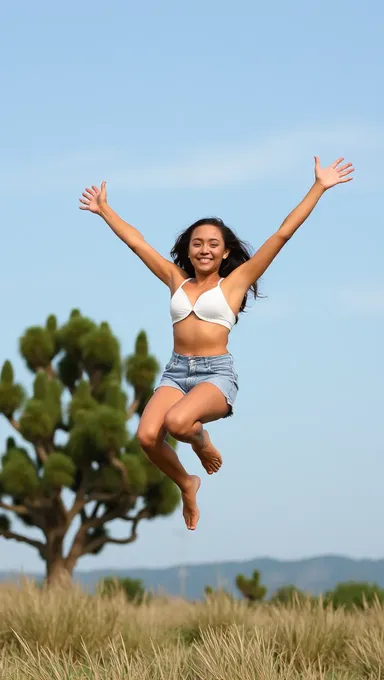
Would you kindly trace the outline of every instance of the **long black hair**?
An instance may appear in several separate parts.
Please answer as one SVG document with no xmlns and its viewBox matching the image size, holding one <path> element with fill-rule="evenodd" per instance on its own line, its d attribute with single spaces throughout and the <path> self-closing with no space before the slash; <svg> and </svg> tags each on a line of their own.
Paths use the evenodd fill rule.
<svg viewBox="0 0 384 680">
<path fill-rule="evenodd" d="M 170 253 L 173 261 L 191 277 L 193 278 L 195 274 L 194 268 L 188 256 L 189 246 L 193 231 L 198 227 L 205 225 L 211 225 L 217 227 L 221 232 L 225 244 L 225 248 L 230 251 L 228 257 L 222 260 L 219 271 L 219 275 L 224 278 L 230 274 L 236 268 L 251 258 L 250 248 L 248 244 L 238 238 L 236 234 L 219 218 L 215 217 L 211 217 L 198 220 L 181 233 L 177 239 Z M 255 299 L 259 296 L 257 280 L 250 287 L 244 297 L 239 311 L 243 312 L 247 303 L 248 296 L 251 292 Z"/>
</svg>

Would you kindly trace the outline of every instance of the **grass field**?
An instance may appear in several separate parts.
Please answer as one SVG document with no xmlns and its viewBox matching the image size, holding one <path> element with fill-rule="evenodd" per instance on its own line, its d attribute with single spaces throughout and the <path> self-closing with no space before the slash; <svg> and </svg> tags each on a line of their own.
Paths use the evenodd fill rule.
<svg viewBox="0 0 384 680">
<path fill-rule="evenodd" d="M 319 604 L 288 607 L 274 607 L 267 604 L 252 608 L 242 601 L 235 601 L 223 595 L 210 598 L 205 602 L 197 603 L 157 598 L 139 606 L 128 604 L 120 594 L 109 599 L 86 594 L 78 589 L 46 591 L 25 580 L 21 585 L 5 584 L 0 586 L 0 680 L 274 680 L 279 678 L 287 680 L 359 680 L 363 678 L 384 679 L 384 611 L 379 605 L 365 611 L 350 613 L 325 609 Z"/>
</svg>

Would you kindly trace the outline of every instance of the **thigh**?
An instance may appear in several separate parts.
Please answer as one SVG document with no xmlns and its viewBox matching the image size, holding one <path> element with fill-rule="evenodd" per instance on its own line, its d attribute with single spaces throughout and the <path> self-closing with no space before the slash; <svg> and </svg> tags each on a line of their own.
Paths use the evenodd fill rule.
<svg viewBox="0 0 384 680">
<path fill-rule="evenodd" d="M 156 438 L 164 427 L 164 422 L 165 414 L 179 401 L 185 397 L 182 391 L 172 387 L 164 386 L 157 389 L 146 406 L 140 419 L 138 430 L 138 434 L 145 432 L 151 432 Z"/>
<path fill-rule="evenodd" d="M 230 408 L 224 395 L 219 388 L 210 383 L 200 383 L 194 387 L 168 411 L 168 414 L 184 421 L 188 421 L 192 424 L 198 421 L 204 424 L 210 422 L 221 419 L 227 415 Z"/>
</svg>

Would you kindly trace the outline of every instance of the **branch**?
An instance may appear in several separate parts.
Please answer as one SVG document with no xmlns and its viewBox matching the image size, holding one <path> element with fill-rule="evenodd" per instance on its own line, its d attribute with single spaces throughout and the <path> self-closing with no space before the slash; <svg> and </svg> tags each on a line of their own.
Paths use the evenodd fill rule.
<svg viewBox="0 0 384 680">
<path fill-rule="evenodd" d="M 93 516 L 85 522 L 82 522 L 74 538 L 70 549 L 66 559 L 66 563 L 74 566 L 79 558 L 86 553 L 84 550 L 84 546 L 86 539 L 88 530 L 97 528 L 107 522 L 117 518 L 121 512 L 121 508 L 116 508 L 106 513 L 101 517 Z"/>
<path fill-rule="evenodd" d="M 51 491 L 51 495 L 50 500 L 51 498 L 52 502 L 54 508 L 56 503 L 56 508 L 61 514 L 63 520 L 66 524 L 68 521 L 68 511 L 67 511 L 62 498 L 61 491 L 60 489 L 57 489 L 52 492 Z"/>
<path fill-rule="evenodd" d="M 20 432 L 20 424 L 11 416 L 6 416 L 7 419 L 10 425 L 18 432 Z"/>
<path fill-rule="evenodd" d="M 98 528 L 108 522 L 118 518 L 122 511 L 122 507 L 118 507 L 110 510 L 100 517 L 95 517 L 94 519 L 90 519 L 83 527 L 87 531 L 90 529 L 94 529 Z"/>
<path fill-rule="evenodd" d="M 126 417 L 127 421 L 128 420 L 134 415 L 139 404 L 139 400 L 138 399 L 134 399 L 127 410 Z"/>
<path fill-rule="evenodd" d="M 22 505 L 10 505 L 1 501 L 0 502 L 0 508 L 1 508 L 7 511 L 13 512 L 18 515 L 23 516 L 30 514 L 26 506 Z"/>
<path fill-rule="evenodd" d="M 45 449 L 42 445 L 36 444 L 35 446 L 35 450 L 38 457 L 42 464 L 45 464 L 46 460 L 47 462 L 47 457 L 48 457 Z"/>
<path fill-rule="evenodd" d="M 95 492 L 89 495 L 84 503 L 95 501 L 99 503 L 109 503 L 119 499 L 121 494 L 121 490 L 117 492 Z"/>
<path fill-rule="evenodd" d="M 94 501 L 98 504 L 109 503 L 118 499 L 121 494 L 121 489 L 117 492 L 109 493 L 100 492 L 100 493 L 95 492 L 91 494 L 87 494 L 87 486 L 89 479 L 89 469 L 83 475 L 80 485 L 77 491 L 75 499 L 71 509 L 68 512 L 68 520 L 71 522 L 77 514 L 85 508 L 87 504 Z"/>
<path fill-rule="evenodd" d="M 120 539 L 110 537 L 106 537 L 106 543 L 117 544 L 121 545 L 128 544 L 135 541 L 137 539 L 137 535 L 134 531 L 129 537 Z"/>
<path fill-rule="evenodd" d="M 121 474 L 124 488 L 128 487 L 128 474 L 127 469 L 123 463 L 117 458 L 111 450 L 107 454 L 107 458 L 110 465 Z"/>
<path fill-rule="evenodd" d="M 21 517 L 24 516 L 28 516 L 33 522 L 34 526 L 44 531 L 45 527 L 45 517 L 44 508 L 39 501 L 30 501 L 26 500 L 25 505 L 13 505 L 0 501 L 0 508 L 6 511 L 12 512 Z M 42 511 L 40 515 L 38 511 Z"/>
<path fill-rule="evenodd" d="M 84 495 L 77 494 L 73 505 L 68 514 L 69 520 L 72 521 L 77 514 L 91 502 L 96 502 L 99 508 L 101 504 L 106 503 L 104 504 L 110 503 L 119 499 L 121 495 L 120 489 L 118 492 L 113 492 L 109 493 L 105 492 L 95 492 L 84 497 Z"/>
<path fill-rule="evenodd" d="M 120 518 L 132 522 L 131 532 L 128 537 L 119 539 L 106 536 L 99 537 L 95 539 L 90 541 L 85 547 L 82 554 L 92 553 L 96 549 L 106 544 L 110 544 L 125 545 L 134 542 L 137 538 L 137 527 L 140 521 L 144 518 L 149 517 L 149 513 L 148 508 L 144 508 L 133 518 Z"/>
<path fill-rule="evenodd" d="M 90 517 L 90 519 L 94 519 L 98 517 L 97 516 L 98 511 L 102 504 L 101 502 L 97 502 L 96 501 L 95 506 Z"/>
<path fill-rule="evenodd" d="M 88 500 L 81 499 L 76 497 L 73 504 L 71 508 L 68 512 L 67 515 L 69 524 L 75 518 L 77 514 L 83 510 L 88 502 Z"/>
<path fill-rule="evenodd" d="M 50 379 L 54 379 L 56 377 L 55 372 L 51 363 L 50 363 L 44 369 L 47 375 Z"/>
<path fill-rule="evenodd" d="M 126 499 L 115 507 L 107 511 L 100 517 L 91 517 L 87 523 L 82 528 L 87 530 L 98 528 L 106 523 L 116 519 L 124 519 L 128 521 L 137 522 L 145 516 L 150 516 L 148 508 L 144 508 L 134 517 L 129 518 L 127 517 L 121 516 L 123 512 L 128 512 L 128 506 L 132 506 L 132 496 L 130 496 L 128 504 Z"/>
<path fill-rule="evenodd" d="M 25 543 L 35 548 L 42 554 L 45 549 L 45 545 L 41 542 L 13 532 L 1 529 L 0 530 L 0 536 L 2 536 L 6 539 L 10 540 L 14 540 L 20 542 Z"/>
<path fill-rule="evenodd" d="M 71 522 L 77 514 L 83 510 L 88 502 L 85 498 L 86 489 L 90 471 L 86 470 L 82 477 L 79 487 L 77 491 L 75 499 L 71 509 L 68 512 L 68 521 Z"/>
<path fill-rule="evenodd" d="M 99 518 L 94 511 L 86 522 L 82 522 L 74 538 L 66 560 L 67 565 L 75 565 L 78 559 L 83 555 L 93 551 L 97 547 L 103 545 L 103 542 L 99 543 L 103 537 L 96 539 L 86 546 L 87 533 L 91 529 L 96 529 L 113 520 L 120 518 L 122 513 L 127 511 L 127 507 L 118 506 L 106 512 Z M 133 530 L 135 530 L 138 522 L 144 515 L 144 509 L 136 517 L 132 518 L 133 526 Z M 92 545 L 90 551 L 88 545 Z"/>
</svg>

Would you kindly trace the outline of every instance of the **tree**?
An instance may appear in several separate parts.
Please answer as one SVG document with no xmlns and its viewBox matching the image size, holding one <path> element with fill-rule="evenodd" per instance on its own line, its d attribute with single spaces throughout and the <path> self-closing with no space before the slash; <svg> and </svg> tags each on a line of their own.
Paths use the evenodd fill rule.
<svg viewBox="0 0 384 680">
<path fill-rule="evenodd" d="M 265 596 L 267 591 L 266 587 L 262 586 L 260 583 L 260 572 L 256 570 L 253 573 L 251 578 L 248 578 L 243 575 L 238 575 L 236 578 L 236 585 L 244 597 L 250 602 L 258 602 L 263 600 Z"/>
<path fill-rule="evenodd" d="M 271 605 L 272 604 L 289 605 L 302 603 L 307 602 L 311 597 L 293 585 L 287 585 L 281 587 L 275 591 L 270 600 Z"/>
<path fill-rule="evenodd" d="M 384 590 L 378 584 L 374 583 L 358 582 L 351 581 L 343 583 L 339 583 L 334 589 L 327 592 L 324 597 L 324 605 L 332 604 L 333 608 L 343 607 L 350 610 L 356 608 L 362 609 L 366 606 L 371 606 L 376 602 L 384 603 Z"/>
<path fill-rule="evenodd" d="M 144 601 L 146 593 L 143 583 L 141 579 L 121 578 L 108 577 L 101 580 L 98 586 L 98 591 L 101 596 L 110 596 L 122 591 L 125 595 L 128 601 L 137 603 L 138 604 Z"/>
<path fill-rule="evenodd" d="M 155 378 L 159 368 L 156 359 L 149 352 L 145 332 L 138 333 L 134 353 L 123 362 L 119 343 L 107 323 L 97 324 L 75 309 L 60 329 L 54 316 L 48 318 L 45 326 L 28 328 L 20 341 L 20 352 L 33 376 L 33 394 L 27 398 L 22 387 L 15 382 L 11 362 L 5 361 L 0 376 L 0 412 L 15 430 L 15 437 L 7 440 L 0 473 L 0 506 L 5 512 L 0 517 L 0 536 L 27 544 L 35 548 L 45 563 L 48 583 L 70 578 L 79 559 L 84 555 L 97 554 L 108 544 L 125 545 L 136 541 L 139 522 L 171 514 L 179 503 L 179 492 L 176 486 L 151 463 L 142 451 L 136 438 L 128 433 L 127 421 L 136 414 L 140 416 L 152 392 Z M 11 530 L 10 518 L 15 516 L 27 527 L 39 530 L 42 540 Z M 124 520 L 130 528 L 125 538 L 112 538 L 109 525 L 115 520 Z M 75 528 L 75 535 L 67 550 L 63 547 L 70 530 Z M 123 380 L 133 388 L 133 399 L 129 404 Z"/>
</svg>

